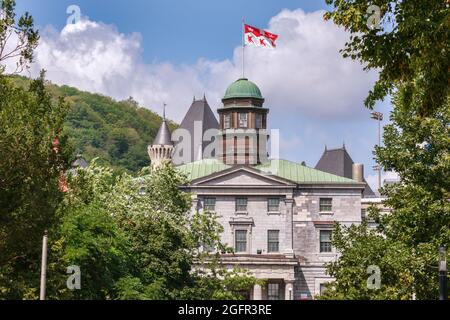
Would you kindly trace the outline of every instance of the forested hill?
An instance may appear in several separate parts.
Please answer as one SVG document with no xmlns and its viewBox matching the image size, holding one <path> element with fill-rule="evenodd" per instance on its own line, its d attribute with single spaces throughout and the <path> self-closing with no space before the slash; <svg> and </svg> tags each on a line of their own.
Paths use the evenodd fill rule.
<svg viewBox="0 0 450 320">
<path fill-rule="evenodd" d="M 124 101 L 117 101 L 109 97 L 82 91 L 72 87 L 64 86 L 59 86 L 49 83 L 47 88 L 55 98 L 62 96 L 72 105 L 66 121 L 66 128 L 75 153 L 80 153 L 89 161 L 98 156 L 101 162 L 117 168 L 121 168 L 137 173 L 143 166 L 148 166 L 150 162 L 147 152 L 147 147 L 153 140 L 156 135 L 162 121 L 161 117 L 148 109 L 141 107 L 131 98 Z M 26 85 L 26 78 L 14 77 L 18 84 Z M 176 124 L 170 123 L 171 130 L 175 128 Z"/>
</svg>

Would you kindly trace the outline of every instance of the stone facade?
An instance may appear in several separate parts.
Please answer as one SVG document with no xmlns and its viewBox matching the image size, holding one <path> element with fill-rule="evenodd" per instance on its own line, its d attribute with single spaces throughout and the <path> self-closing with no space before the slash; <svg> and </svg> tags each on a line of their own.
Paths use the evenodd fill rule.
<svg viewBox="0 0 450 320">
<path fill-rule="evenodd" d="M 346 225 L 361 223 L 361 195 L 364 188 L 361 184 L 320 184 L 301 185 L 273 176 L 266 175 L 251 167 L 240 166 L 193 181 L 186 189 L 193 194 L 193 210 L 203 210 L 212 204 L 224 229 L 221 241 L 236 250 L 237 232 L 241 231 L 240 238 L 245 244 L 239 244 L 246 248 L 230 255 L 223 255 L 222 260 L 229 267 L 237 266 L 248 269 L 258 278 L 267 280 L 267 285 L 262 288 L 258 286 L 247 296 L 251 299 L 312 299 L 320 293 L 321 285 L 332 280 L 325 272 L 325 263 L 336 259 L 337 254 L 333 248 L 330 252 L 321 252 L 320 238 L 321 230 L 332 230 L 335 221 Z M 278 231 L 278 250 L 269 250 L 269 231 Z M 321 199 L 331 199 L 331 211 L 328 206 L 326 212 L 321 212 Z M 279 209 L 269 211 L 269 199 L 279 199 Z M 246 199 L 246 207 L 243 211 L 237 205 L 237 199 Z"/>
<path fill-rule="evenodd" d="M 191 180 L 189 186 L 179 186 L 193 195 L 192 211 L 205 209 L 215 211 L 223 227 L 222 242 L 235 250 L 233 254 L 223 254 L 221 260 L 227 268 L 239 267 L 247 269 L 257 278 L 266 280 L 266 285 L 262 287 L 258 285 L 248 293 L 248 299 L 314 299 L 321 291 L 323 284 L 332 280 L 326 273 L 325 264 L 336 259 L 337 254 L 331 245 L 332 230 L 335 222 L 348 225 L 361 223 L 361 200 L 363 193 L 370 189 L 364 181 L 362 165 L 354 164 L 345 149 L 325 151 L 319 170 L 304 165 L 280 159 L 268 159 L 267 148 L 267 129 L 269 109 L 263 107 L 264 99 L 258 87 L 247 79 L 240 79 L 228 87 L 223 100 L 223 108 L 218 109 L 220 125 L 216 120 L 205 99 L 193 103 L 181 126 L 194 137 L 198 136 L 197 131 L 204 132 L 203 128 L 220 128 L 218 138 L 219 142 L 217 160 L 202 156 L 194 157 L 198 148 L 203 151 L 203 142 L 192 143 L 191 148 L 182 150 L 183 144 L 177 144 L 177 152 L 184 151 L 198 161 L 187 162 L 177 168 Z M 165 146 L 168 134 L 164 123 L 151 150 L 159 151 L 158 146 Z M 174 166 L 179 164 L 173 159 Z"/>
</svg>

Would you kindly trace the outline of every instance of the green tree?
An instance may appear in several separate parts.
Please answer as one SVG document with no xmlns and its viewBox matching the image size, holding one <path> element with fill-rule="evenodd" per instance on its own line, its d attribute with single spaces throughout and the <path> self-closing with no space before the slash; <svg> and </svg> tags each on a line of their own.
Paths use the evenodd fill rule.
<svg viewBox="0 0 450 320">
<path fill-rule="evenodd" d="M 157 170 L 144 169 L 139 177 L 135 178 L 125 173 L 115 176 L 112 170 L 97 165 L 95 160 L 88 169 L 77 171 L 69 176 L 69 190 L 59 210 L 63 216 L 61 226 L 51 239 L 52 247 L 49 266 L 49 297 L 53 299 L 159 299 L 237 299 L 257 281 L 244 270 L 226 271 L 220 264 L 217 254 L 211 254 L 202 250 L 205 245 L 217 252 L 227 250 L 220 242 L 221 225 L 217 222 L 215 214 L 207 212 L 191 212 L 191 196 L 178 188 L 187 181 L 175 168 L 168 164 Z M 81 290 L 69 291 L 66 287 L 66 268 L 71 265 L 80 266 L 82 279 Z"/>
<path fill-rule="evenodd" d="M 15 0 L 0 0 L 0 74 L 5 70 L 4 64 L 7 59 L 12 59 L 16 60 L 16 66 L 15 73 L 19 73 L 23 71 L 33 59 L 33 52 L 38 43 L 39 37 L 38 31 L 34 28 L 34 24 L 32 16 L 28 12 L 17 19 L 14 11 L 15 7 Z"/>
<path fill-rule="evenodd" d="M 56 209 L 62 197 L 59 187 L 59 179 L 66 165 L 69 151 L 65 146 L 66 138 L 62 129 L 67 106 L 62 100 L 53 101 L 45 89 L 43 73 L 41 77 L 31 82 L 29 89 L 15 87 L 5 76 L 0 76 L 0 206 L 0 295 L 4 297 L 19 298 L 26 296 L 28 288 L 35 288 L 39 278 L 40 247 L 44 231 L 50 229 L 58 220 Z M 59 147 L 55 143 L 55 138 L 59 138 Z"/>
<path fill-rule="evenodd" d="M 129 273 L 129 239 L 112 215 L 107 211 L 103 202 L 106 195 L 113 190 L 116 178 L 111 169 L 99 167 L 94 163 L 92 169 L 86 170 L 79 170 L 74 174 L 70 174 L 68 179 L 70 188 L 58 210 L 62 217 L 60 226 L 52 232 L 49 238 L 50 248 L 48 272 L 48 299 L 84 299 L 95 300 L 114 299 L 115 282 Z M 81 273 L 81 290 L 69 290 L 66 285 L 67 276 L 66 271 L 68 266 L 79 266 Z"/>
<path fill-rule="evenodd" d="M 387 197 L 385 204 L 393 210 L 390 214 L 382 215 L 373 207 L 370 215 L 378 224 L 376 231 L 370 230 L 366 224 L 356 227 L 336 229 L 333 242 L 341 253 L 340 260 L 329 265 L 329 273 L 337 279 L 330 286 L 325 298 L 371 299 L 410 299 L 414 293 L 418 299 L 436 299 L 438 295 L 437 276 L 438 249 L 440 245 L 450 246 L 450 123 L 449 70 L 450 66 L 449 47 L 449 17 L 450 11 L 448 0 L 408 1 L 326 0 L 334 8 L 325 17 L 346 28 L 352 35 L 343 52 L 344 57 L 350 57 L 363 63 L 367 69 L 379 70 L 379 79 L 365 101 L 367 107 L 372 108 L 376 101 L 391 95 L 393 111 L 384 132 L 384 147 L 376 147 L 375 158 L 385 169 L 397 172 L 402 182 L 383 188 L 381 192 Z M 368 276 L 366 268 L 372 264 L 380 267 L 382 284 L 380 290 L 368 290 L 366 283 Z M 368 24 L 368 20 L 376 11 L 380 9 L 380 25 Z"/>
<path fill-rule="evenodd" d="M 148 299 L 187 299 L 242 298 L 242 291 L 249 290 L 256 280 L 244 271 L 238 270 L 226 272 L 220 264 L 218 254 L 212 254 L 202 249 L 209 248 L 216 252 L 227 250 L 220 242 L 220 234 L 223 230 L 215 215 L 209 212 L 191 212 L 191 195 L 180 190 L 180 186 L 187 185 L 187 179 L 167 162 L 163 167 L 155 170 L 144 170 L 140 178 L 134 180 L 126 179 L 120 181 L 108 202 L 111 206 L 107 209 L 119 220 L 121 225 L 131 237 L 134 272 L 131 276 L 121 280 L 117 287 L 122 298 L 128 297 Z"/>
</svg>

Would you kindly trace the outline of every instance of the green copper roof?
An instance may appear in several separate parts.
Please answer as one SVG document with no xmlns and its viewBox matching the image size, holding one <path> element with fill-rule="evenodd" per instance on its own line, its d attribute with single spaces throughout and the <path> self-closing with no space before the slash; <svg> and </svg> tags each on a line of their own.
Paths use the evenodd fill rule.
<svg viewBox="0 0 450 320">
<path fill-rule="evenodd" d="M 189 180 L 195 180 L 200 178 L 205 177 L 214 173 L 226 170 L 231 167 L 215 159 L 206 159 L 201 161 L 193 162 L 176 168 L 182 173 L 186 174 Z"/>
<path fill-rule="evenodd" d="M 275 176 L 297 183 L 357 183 L 354 180 L 338 176 L 307 167 L 297 163 L 285 160 L 271 160 L 269 163 L 256 166 L 254 168 L 263 172 L 271 173 Z M 223 164 L 223 163 L 215 159 L 208 159 L 191 163 L 177 167 L 182 173 L 186 174 L 189 180 L 195 180 L 231 168 L 231 166 Z"/>
<path fill-rule="evenodd" d="M 267 173 L 272 172 L 276 176 L 298 183 L 357 183 L 354 180 L 346 178 L 331 174 L 311 168 L 302 165 L 297 163 L 285 160 L 272 160 L 268 163 L 254 167 L 259 170 Z"/>
<path fill-rule="evenodd" d="M 242 98 L 250 98 L 263 99 L 261 92 L 257 85 L 245 78 L 241 78 L 236 81 L 229 86 L 226 91 L 225 95 L 223 99 Z"/>
</svg>

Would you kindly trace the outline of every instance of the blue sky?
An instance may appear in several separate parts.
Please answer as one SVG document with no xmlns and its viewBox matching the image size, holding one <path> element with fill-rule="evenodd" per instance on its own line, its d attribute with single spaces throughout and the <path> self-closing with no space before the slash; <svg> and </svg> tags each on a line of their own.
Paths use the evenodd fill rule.
<svg viewBox="0 0 450 320">
<path fill-rule="evenodd" d="M 32 13 L 37 25 L 42 27 L 50 24 L 59 29 L 63 29 L 67 19 L 66 8 L 71 5 L 79 5 L 82 14 L 87 16 L 92 20 L 116 25 L 120 32 L 129 33 L 138 31 L 143 36 L 143 57 L 149 61 L 156 60 L 168 60 L 177 63 L 192 63 L 202 56 L 212 59 L 224 59 L 232 55 L 232 48 L 241 42 L 241 22 L 243 17 L 251 24 L 265 27 L 270 18 L 283 9 L 294 9 L 300 7 L 306 11 L 313 11 L 326 8 L 324 0 L 276 0 L 271 1 L 261 0 L 229 0 L 225 1 L 203 0 L 87 0 L 17 0 L 17 8 L 21 11 L 28 11 Z"/>
<path fill-rule="evenodd" d="M 228 85 L 240 76 L 242 56 L 239 47 L 242 39 L 241 21 L 244 16 L 247 23 L 280 34 L 277 50 L 250 48 L 246 51 L 246 76 L 259 85 L 266 99 L 266 106 L 270 108 L 270 128 L 281 130 L 281 158 L 304 162 L 313 167 L 320 157 L 326 145 L 330 148 L 343 146 L 344 141 L 354 161 L 364 163 L 366 176 L 372 185 L 377 179 L 371 168 L 374 164 L 372 150 L 377 141 L 376 123 L 370 119 L 370 111 L 363 107 L 363 100 L 376 79 L 376 72 L 363 72 L 360 64 L 342 58 L 338 52 L 343 46 L 349 35 L 329 22 L 324 22 L 320 10 L 326 10 L 325 1 L 313 0 L 248 0 L 244 1 L 170 0 L 148 1 L 76 0 L 17 0 L 18 12 L 29 11 L 33 16 L 42 36 L 33 71 L 35 75 L 40 68 L 45 68 L 49 79 L 58 84 L 68 84 L 87 91 L 96 92 L 122 99 L 132 96 L 143 105 L 161 114 L 162 103 L 168 103 L 168 117 L 180 122 L 191 103 L 193 94 L 200 98 L 205 92 L 213 111 L 221 106 L 220 99 Z M 78 5 L 81 11 L 83 21 L 74 25 L 66 25 L 68 15 L 65 10 L 71 5 Z M 387 114 L 390 109 L 389 102 L 379 103 L 376 109 Z"/>
</svg>

